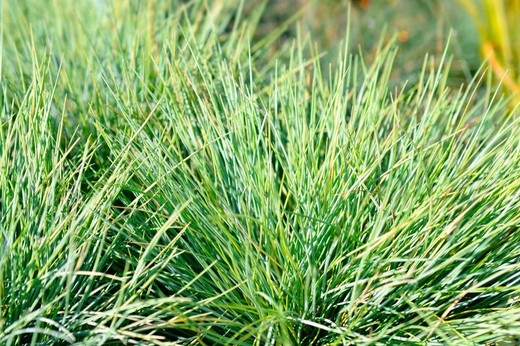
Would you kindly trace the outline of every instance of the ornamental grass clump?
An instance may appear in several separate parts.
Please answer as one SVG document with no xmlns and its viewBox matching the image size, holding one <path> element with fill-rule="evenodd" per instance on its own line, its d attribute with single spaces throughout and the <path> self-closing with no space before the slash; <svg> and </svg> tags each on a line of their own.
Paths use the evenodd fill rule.
<svg viewBox="0 0 520 346">
<path fill-rule="evenodd" d="M 54 0 L 51 6 L 38 7 L 38 0 L 4 4 L 2 59 L 0 149 L 0 344 L 58 345 L 141 344 L 271 345 L 476 344 L 514 342 L 520 333 L 520 265 L 519 261 L 520 163 L 518 114 L 496 92 L 481 85 L 479 76 L 470 85 L 448 89 L 449 59 L 444 55 L 438 64 L 427 58 L 417 84 L 389 87 L 396 48 L 382 45 L 369 66 L 346 45 L 328 71 L 322 71 L 321 53 L 307 54 L 309 42 L 301 37 L 275 54 L 269 49 L 281 31 L 251 42 L 258 16 L 243 17 L 231 1 L 176 3 L 161 1 L 84 2 L 77 8 L 68 0 Z M 21 14 L 35 19 L 32 28 L 21 21 Z"/>
</svg>

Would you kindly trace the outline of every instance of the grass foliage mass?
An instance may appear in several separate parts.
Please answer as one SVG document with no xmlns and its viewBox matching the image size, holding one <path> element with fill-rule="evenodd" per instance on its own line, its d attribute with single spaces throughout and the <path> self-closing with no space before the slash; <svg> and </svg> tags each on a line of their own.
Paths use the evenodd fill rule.
<svg viewBox="0 0 520 346">
<path fill-rule="evenodd" d="M 512 342 L 520 335 L 520 146 L 518 112 L 509 108 L 508 101 L 480 82 L 483 72 L 469 85 L 448 89 L 449 55 L 436 62 L 427 57 L 417 83 L 389 84 L 397 48 L 382 45 L 369 64 L 346 44 L 326 71 L 319 50 L 300 36 L 272 50 L 285 25 L 261 37 L 254 36 L 262 8 L 243 16 L 241 2 L 225 1 L 120 0 L 116 1 L 19 0 L 3 1 L 0 82 L 0 345 L 134 345 L 279 345 L 486 344 Z"/>
</svg>

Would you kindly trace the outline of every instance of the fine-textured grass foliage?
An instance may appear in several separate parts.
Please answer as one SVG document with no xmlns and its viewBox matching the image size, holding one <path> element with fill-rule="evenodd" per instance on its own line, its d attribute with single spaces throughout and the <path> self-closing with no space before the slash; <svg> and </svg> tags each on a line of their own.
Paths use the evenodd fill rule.
<svg viewBox="0 0 520 346">
<path fill-rule="evenodd" d="M 393 45 L 381 46 L 369 66 L 345 44 L 328 72 L 306 39 L 299 37 L 273 52 L 272 45 L 284 28 L 259 38 L 254 35 L 259 11 L 242 18 L 242 1 L 87 1 L 83 2 L 22 0 L 2 3 L 0 169 L 0 345 L 58 345 L 141 344 L 270 345 L 483 344 L 515 342 L 520 335 L 520 219 L 520 143 L 518 113 L 505 107 L 507 102 L 479 83 L 482 73 L 470 85 L 447 89 L 450 61 L 445 55 L 438 64 L 427 58 L 417 83 L 389 87 L 396 50 Z"/>
</svg>

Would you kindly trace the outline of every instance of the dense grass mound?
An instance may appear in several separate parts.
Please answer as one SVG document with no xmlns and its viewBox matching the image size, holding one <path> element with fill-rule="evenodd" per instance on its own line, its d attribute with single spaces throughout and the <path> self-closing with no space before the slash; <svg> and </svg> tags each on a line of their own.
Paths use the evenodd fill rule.
<svg viewBox="0 0 520 346">
<path fill-rule="evenodd" d="M 323 74 L 320 57 L 300 38 L 290 48 L 270 49 L 282 30 L 252 42 L 258 17 L 242 18 L 239 2 L 105 1 L 23 0 L 3 3 L 2 28 L 0 164 L 0 345 L 196 344 L 260 345 L 479 344 L 514 341 L 520 334 L 520 198 L 520 132 L 517 112 L 506 112 L 503 101 L 477 82 L 454 91 L 445 87 L 450 65 L 443 57 L 441 69 L 434 69 L 427 58 L 417 85 L 388 86 L 395 49 L 383 46 L 369 65 L 346 49 Z"/>
</svg>

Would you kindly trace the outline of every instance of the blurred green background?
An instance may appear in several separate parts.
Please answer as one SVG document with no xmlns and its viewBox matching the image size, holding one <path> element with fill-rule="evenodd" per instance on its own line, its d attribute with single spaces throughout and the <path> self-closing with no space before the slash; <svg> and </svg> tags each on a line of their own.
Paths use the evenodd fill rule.
<svg viewBox="0 0 520 346">
<path fill-rule="evenodd" d="M 451 83 L 457 84 L 469 80 L 481 65 L 478 33 L 470 15 L 457 0 L 325 0 L 321 1 L 303 0 L 268 1 L 257 35 L 261 36 L 277 28 L 281 23 L 290 22 L 285 38 L 289 40 L 298 36 L 298 30 L 304 38 L 309 35 L 314 43 L 321 49 L 327 51 L 328 61 L 333 61 L 340 41 L 344 40 L 347 26 L 350 30 L 350 48 L 357 50 L 358 46 L 369 62 L 382 38 L 388 41 L 395 39 L 399 48 L 394 74 L 400 79 L 413 82 L 422 66 L 426 55 L 440 57 L 447 48 L 448 56 L 453 57 L 451 79 Z M 256 4 L 254 0 L 246 5 L 246 10 L 256 8 Z M 348 23 L 350 6 L 350 26 Z"/>
</svg>

